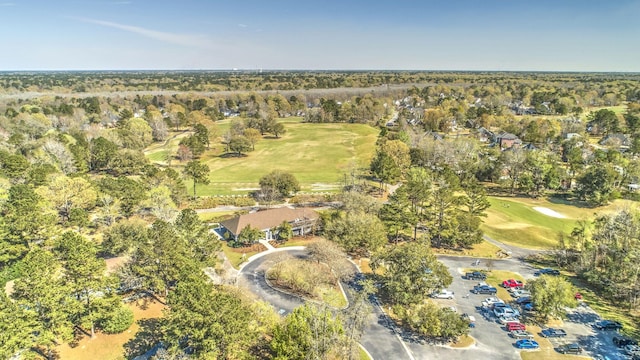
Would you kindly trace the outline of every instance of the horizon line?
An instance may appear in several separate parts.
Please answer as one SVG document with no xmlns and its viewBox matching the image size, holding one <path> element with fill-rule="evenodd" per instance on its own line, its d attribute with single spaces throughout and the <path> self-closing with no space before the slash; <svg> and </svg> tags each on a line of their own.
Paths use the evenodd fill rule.
<svg viewBox="0 0 640 360">
<path fill-rule="evenodd" d="M 458 72 L 479 73 L 483 72 L 498 73 L 567 73 L 620 74 L 639 74 L 640 71 L 602 70 L 507 70 L 485 69 L 468 70 L 460 69 L 359 69 L 305 69 L 267 68 L 221 68 L 217 69 L 209 68 L 179 69 L 180 68 L 168 69 L 135 69 L 130 69 L 22 69 L 0 70 L 0 73 L 32 73 L 37 72 L 41 73 L 52 72 L 132 72 L 429 72 L 452 73 Z"/>
</svg>

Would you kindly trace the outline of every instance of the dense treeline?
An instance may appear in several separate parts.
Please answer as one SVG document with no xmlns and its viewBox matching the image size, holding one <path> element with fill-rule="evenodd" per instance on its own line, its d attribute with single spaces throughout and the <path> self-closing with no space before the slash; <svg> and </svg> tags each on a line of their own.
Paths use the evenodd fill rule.
<svg viewBox="0 0 640 360">
<path fill-rule="evenodd" d="M 166 90 L 179 91 L 206 91 L 239 90 L 243 91 L 272 90 L 327 89 L 344 88 L 371 87 L 392 84 L 500 84 L 523 81 L 535 83 L 550 82 L 569 84 L 609 83 L 621 80 L 639 81 L 639 74 L 601 73 L 560 73 L 516 72 L 443 72 L 409 71 L 260 71 L 241 70 L 243 71 L 138 71 L 116 72 L 107 71 L 93 72 L 8 72 L 0 73 L 0 87 L 9 93 L 18 92 L 58 91 L 62 93 L 73 93 L 112 91 Z"/>
</svg>

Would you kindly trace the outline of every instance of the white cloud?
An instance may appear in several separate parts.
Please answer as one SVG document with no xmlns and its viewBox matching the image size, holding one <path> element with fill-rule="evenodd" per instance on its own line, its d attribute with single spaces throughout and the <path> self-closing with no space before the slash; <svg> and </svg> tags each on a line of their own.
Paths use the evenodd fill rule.
<svg viewBox="0 0 640 360">
<path fill-rule="evenodd" d="M 174 33 L 164 32 L 148 29 L 136 26 L 122 24 L 106 21 L 87 18 L 75 18 L 78 20 L 85 22 L 113 28 L 137 34 L 149 38 L 168 43 L 191 47 L 206 47 L 206 39 L 199 35 L 178 34 Z"/>
<path fill-rule="evenodd" d="M 248 27 L 248 25 L 240 23 L 239 25 L 238 23 L 238 26 L 244 28 Z"/>
<path fill-rule="evenodd" d="M 9 2 L 3 2 L 5 3 L 0 3 L 0 7 L 7 7 L 14 6 L 17 4 Z"/>
</svg>

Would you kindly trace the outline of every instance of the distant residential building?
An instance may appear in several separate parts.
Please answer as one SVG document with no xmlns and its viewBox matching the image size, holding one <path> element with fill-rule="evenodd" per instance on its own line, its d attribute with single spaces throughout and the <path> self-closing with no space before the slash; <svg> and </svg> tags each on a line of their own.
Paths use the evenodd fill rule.
<svg viewBox="0 0 640 360">
<path fill-rule="evenodd" d="M 496 136 L 495 142 L 499 145 L 501 149 L 506 149 L 519 146 L 523 143 L 522 142 L 516 135 L 510 133 L 504 132 L 502 132 L 497 135 Z"/>
<path fill-rule="evenodd" d="M 608 146 L 612 146 L 620 148 L 628 148 L 631 144 L 631 139 L 627 135 L 620 133 L 612 133 L 614 134 L 609 134 L 603 137 L 599 142 L 600 145 Z"/>
<path fill-rule="evenodd" d="M 495 134 L 491 131 L 485 128 L 486 127 L 481 127 L 477 129 L 478 133 L 478 140 L 481 142 L 487 142 L 491 143 L 495 142 Z"/>
</svg>

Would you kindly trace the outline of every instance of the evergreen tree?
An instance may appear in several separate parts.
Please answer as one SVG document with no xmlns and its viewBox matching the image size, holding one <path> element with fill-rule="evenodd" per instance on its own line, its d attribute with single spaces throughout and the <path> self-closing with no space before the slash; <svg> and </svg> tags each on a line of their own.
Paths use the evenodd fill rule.
<svg viewBox="0 0 640 360">
<path fill-rule="evenodd" d="M 55 345 L 73 340 L 73 327 L 72 316 L 77 310 L 76 303 L 69 300 L 74 298 L 72 290 L 60 275 L 62 270 L 60 264 L 50 252 L 42 249 L 34 249 L 24 259 L 22 269 L 22 276 L 15 281 L 13 296 L 21 307 L 35 311 L 35 327 L 31 330 L 35 333 L 34 346 L 44 346 L 47 350 L 46 355 L 50 360 L 53 356 L 52 349 Z"/>
<path fill-rule="evenodd" d="M 260 336 L 257 330 L 261 321 L 255 316 L 249 303 L 238 294 L 225 287 L 214 288 L 212 284 L 205 279 L 201 273 L 196 272 L 185 277 L 167 297 L 168 310 L 162 325 L 164 342 L 169 346 L 171 352 L 180 353 L 186 348 L 198 358 L 209 359 L 232 359 L 249 358 L 250 351 L 257 342 Z"/>
</svg>

